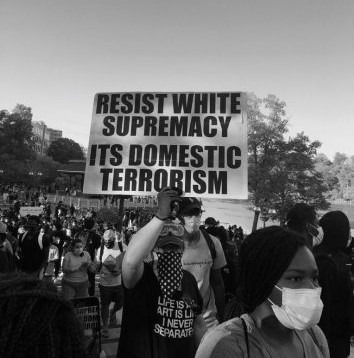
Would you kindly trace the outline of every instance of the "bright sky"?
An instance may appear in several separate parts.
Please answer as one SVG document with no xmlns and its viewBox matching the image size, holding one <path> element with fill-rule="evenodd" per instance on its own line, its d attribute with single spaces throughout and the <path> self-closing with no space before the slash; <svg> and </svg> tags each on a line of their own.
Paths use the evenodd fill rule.
<svg viewBox="0 0 354 358">
<path fill-rule="evenodd" d="M 336 151 L 354 155 L 354 120 L 353 116 L 354 88 L 354 20 L 354 0 L 243 0 L 177 0 L 62 0 L 58 1 L 42 0 L 0 0 L 0 109 L 12 110 L 17 102 L 33 107 L 34 120 L 42 120 L 50 127 L 63 130 L 64 135 L 87 147 L 94 94 L 98 92 L 149 91 L 253 91 L 259 96 L 274 94 L 287 103 L 291 134 L 303 131 L 313 140 L 320 140 L 323 144 L 320 150 L 331 159 Z"/>
</svg>

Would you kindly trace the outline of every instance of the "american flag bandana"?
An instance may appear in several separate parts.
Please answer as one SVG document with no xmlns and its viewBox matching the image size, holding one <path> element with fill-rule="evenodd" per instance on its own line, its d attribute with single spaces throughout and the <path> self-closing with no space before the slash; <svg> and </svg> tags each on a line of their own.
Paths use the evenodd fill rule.
<svg viewBox="0 0 354 358">
<path fill-rule="evenodd" d="M 182 253 L 176 252 L 169 252 L 165 253 L 157 253 L 158 257 L 157 270 L 158 274 L 158 278 L 163 295 L 168 297 L 172 297 L 174 293 L 180 286 L 183 274 L 182 271 L 182 264 L 181 259 L 182 257 Z"/>
</svg>

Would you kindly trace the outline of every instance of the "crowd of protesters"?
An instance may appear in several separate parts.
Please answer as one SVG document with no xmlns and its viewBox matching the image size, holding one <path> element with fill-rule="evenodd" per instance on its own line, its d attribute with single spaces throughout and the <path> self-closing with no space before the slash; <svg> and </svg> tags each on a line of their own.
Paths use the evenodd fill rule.
<svg viewBox="0 0 354 358">
<path fill-rule="evenodd" d="M 0 298 L 13 299 L 20 305 L 21 290 L 43 297 L 70 315 L 74 314 L 66 302 L 71 299 L 96 295 L 95 282 L 98 274 L 103 336 L 109 337 L 109 327 L 115 323 L 117 312 L 123 307 L 122 325 L 117 357 L 250 357 L 287 356 L 288 352 L 294 352 L 293 356 L 345 358 L 350 355 L 350 339 L 354 330 L 354 316 L 352 274 L 352 243 L 349 221 L 344 213 L 337 211 L 327 213 L 319 220 L 314 208 L 306 204 L 297 204 L 288 212 L 286 228 L 274 226 L 259 230 L 245 237 L 242 227 L 234 225 L 224 228 L 216 218 L 208 217 L 202 222 L 202 204 L 197 198 L 180 197 L 177 190 L 166 188 L 159 193 L 157 210 L 126 210 L 121 220 L 113 222 L 104 221 L 93 211 L 85 213 L 59 202 L 53 209 L 41 192 L 30 198 L 43 208 L 42 215 L 21 217 L 19 212 L 23 195 L 20 190 L 10 189 L 19 196 L 11 198 L 12 207 L 0 210 L 0 273 L 7 273 L 0 285 Z M 16 343 L 12 336 L 10 340 L 0 333 L 0 353 L 12 358 Z M 84 348 L 80 345 L 68 354 L 47 356 L 85 356 Z M 171 216 L 171 208 L 174 202 L 179 202 L 178 216 Z M 59 296 L 53 291 L 60 281 L 62 290 Z M 30 307 L 39 307 L 22 301 L 30 316 Z M 3 302 L 0 306 L 1 314 L 9 307 Z M 50 320 L 45 329 L 55 330 Z M 53 344 L 52 351 L 65 349 Z M 47 348 L 40 346 L 37 352 L 44 352 Z M 77 321 L 72 318 L 75 329 L 79 327 Z M 12 334 L 9 326 L 5 334 Z M 20 309 L 17 314 L 27 314 Z"/>
</svg>

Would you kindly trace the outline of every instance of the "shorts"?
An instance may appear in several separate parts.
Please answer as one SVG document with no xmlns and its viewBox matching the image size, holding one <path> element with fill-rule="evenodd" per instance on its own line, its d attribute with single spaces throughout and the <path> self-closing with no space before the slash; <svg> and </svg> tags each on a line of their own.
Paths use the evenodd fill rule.
<svg viewBox="0 0 354 358">
<path fill-rule="evenodd" d="M 101 301 L 101 305 L 106 306 L 104 305 L 109 305 L 113 301 L 116 305 L 118 310 L 122 308 L 123 304 L 123 289 L 121 285 L 115 286 L 105 286 L 99 285 L 100 295 Z"/>
</svg>

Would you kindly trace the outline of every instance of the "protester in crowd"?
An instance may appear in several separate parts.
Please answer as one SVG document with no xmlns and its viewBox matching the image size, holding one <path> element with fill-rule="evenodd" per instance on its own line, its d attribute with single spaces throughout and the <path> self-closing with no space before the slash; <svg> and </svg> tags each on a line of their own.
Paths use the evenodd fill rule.
<svg viewBox="0 0 354 358">
<path fill-rule="evenodd" d="M 329 353 L 326 339 L 322 331 L 316 324 L 319 322 L 323 306 L 320 296 L 321 289 L 318 285 L 317 278 L 318 271 L 314 257 L 306 245 L 303 237 L 297 233 L 280 227 L 272 226 L 254 232 L 247 237 L 240 250 L 240 287 L 243 307 L 246 313 L 241 316 L 228 321 L 220 325 L 206 334 L 199 347 L 196 358 L 270 357 L 296 357 L 329 358 Z"/>
<path fill-rule="evenodd" d="M 201 222 L 202 210 L 200 201 L 192 197 L 183 197 L 179 205 L 180 207 L 179 215 L 184 227 L 184 234 L 183 238 L 185 246 L 185 250 L 183 254 L 182 261 L 183 268 L 193 274 L 197 281 L 199 289 L 203 299 L 203 318 L 201 330 L 205 332 L 218 324 L 223 320 L 225 300 L 225 289 L 221 269 L 226 265 L 226 261 L 222 246 L 218 239 L 204 232 L 199 229 Z"/>
<path fill-rule="evenodd" d="M 83 250 L 83 242 L 79 239 L 74 239 L 72 242 L 72 251 L 68 252 L 65 256 L 63 262 L 62 269 L 63 273 L 62 282 L 62 286 L 63 298 L 70 299 L 82 297 L 88 297 L 88 288 L 89 286 L 87 270 L 91 263 L 91 258 L 88 252 Z"/>
<path fill-rule="evenodd" d="M 304 203 L 297 203 L 290 209 L 287 215 L 287 227 L 292 230 L 298 232 L 306 238 L 306 245 L 312 250 L 314 246 L 318 245 L 321 241 L 323 237 L 323 234 L 321 230 L 318 226 L 318 221 L 317 214 L 314 207 Z"/>
<path fill-rule="evenodd" d="M 121 334 L 118 349 L 118 357 L 153 358 L 181 358 L 194 358 L 196 347 L 201 337 L 196 336 L 194 328 L 202 309 L 202 301 L 195 278 L 188 272 L 182 269 L 181 259 L 184 248 L 183 240 L 180 236 L 183 232 L 183 228 L 178 225 L 166 226 L 165 221 L 169 218 L 171 209 L 171 202 L 179 200 L 177 191 L 165 187 L 158 195 L 158 211 L 155 217 L 132 237 L 124 257 L 122 275 L 124 291 L 124 303 Z M 156 251 L 153 257 L 159 258 L 151 264 L 144 261 L 150 254 L 152 250 Z M 164 228 L 167 233 L 160 233 Z"/>
<path fill-rule="evenodd" d="M 108 337 L 108 323 L 113 326 L 116 322 L 116 312 L 122 308 L 123 304 L 123 290 L 121 284 L 121 274 L 123 254 L 127 247 L 125 244 L 121 250 L 118 245 L 118 241 L 115 232 L 109 229 L 104 232 L 103 239 L 103 243 L 97 252 L 95 264 L 97 265 L 96 271 L 100 273 L 99 285 L 101 304 L 101 313 L 103 325 L 102 330 L 103 337 Z M 112 301 L 115 305 L 109 314 L 109 307 Z"/>
<path fill-rule="evenodd" d="M 49 248 L 50 244 L 49 240 L 42 240 L 40 243 L 39 236 L 39 228 L 38 217 L 28 217 L 27 221 L 21 224 L 18 231 L 19 232 L 18 241 L 18 256 L 19 260 L 18 262 L 20 270 L 27 273 L 37 275 L 35 276 L 39 277 L 40 273 L 43 273 L 43 268 L 46 267 L 49 253 Z"/>
<path fill-rule="evenodd" d="M 5 223 L 0 222 L 0 273 L 7 273 L 12 271 L 13 269 L 12 262 L 13 264 L 13 256 L 12 247 L 10 252 L 9 250 L 6 236 L 7 234 L 7 227 Z"/>
<path fill-rule="evenodd" d="M 65 243 L 65 234 L 62 227 L 60 220 L 56 220 L 52 222 L 51 228 L 52 244 L 58 248 L 58 257 L 55 261 L 55 270 L 54 272 L 55 280 L 57 280 L 60 272 L 62 259 L 63 249 L 63 247 Z"/>
<path fill-rule="evenodd" d="M 83 345 L 84 340 L 81 326 L 70 304 L 61 298 L 56 291 L 56 287 L 52 285 L 28 275 L 16 273 L 14 274 L 0 275 L 0 315 L 1 319 L 0 340 L 0 357 L 13 358 L 82 358 L 87 357 Z"/>
<path fill-rule="evenodd" d="M 324 304 L 324 310 L 319 325 L 323 331 L 328 341 L 331 358 L 342 358 L 350 356 L 350 336 L 354 333 L 353 326 L 354 321 L 353 292 L 350 276 L 350 259 L 344 252 L 347 246 L 351 243 L 350 226 L 347 216 L 342 211 L 332 211 L 325 214 L 321 219 L 319 223 L 323 229 L 324 235 L 322 243 L 314 249 L 315 256 L 319 272 L 319 283 L 322 288 L 322 292 L 321 297 Z"/>
<path fill-rule="evenodd" d="M 96 233 L 95 222 L 94 218 L 89 217 L 84 219 L 84 225 L 83 229 L 79 231 L 75 234 L 75 238 L 77 238 L 81 240 L 83 244 L 84 250 L 88 252 L 90 256 L 92 262 L 94 262 L 97 252 L 101 245 L 101 236 Z M 89 287 L 89 295 L 94 297 L 95 293 L 95 273 L 88 271 Z"/>
</svg>

